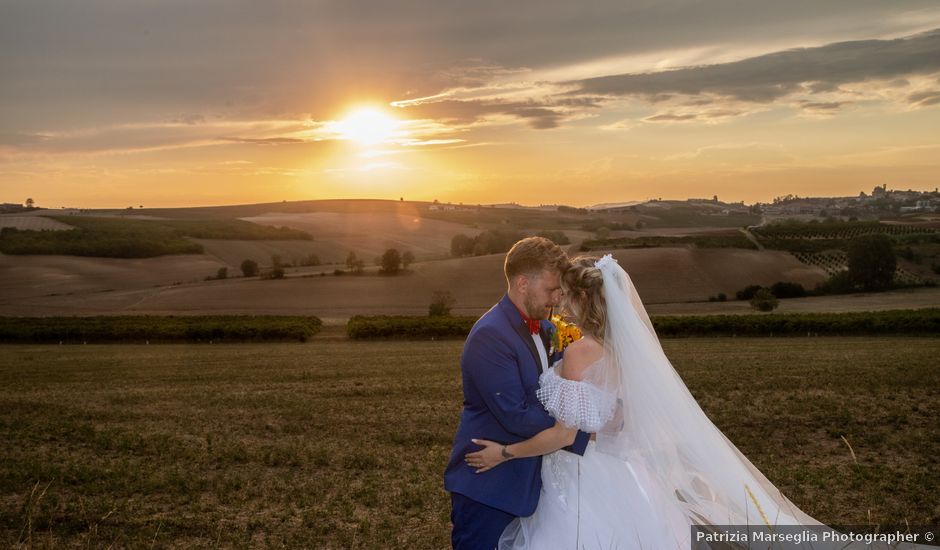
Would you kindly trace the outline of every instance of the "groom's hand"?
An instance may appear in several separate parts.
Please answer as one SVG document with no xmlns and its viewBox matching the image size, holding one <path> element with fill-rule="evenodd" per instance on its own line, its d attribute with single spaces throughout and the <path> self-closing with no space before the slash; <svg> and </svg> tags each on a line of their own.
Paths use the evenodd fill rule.
<svg viewBox="0 0 940 550">
<path fill-rule="evenodd" d="M 492 441 L 480 439 L 472 439 L 474 443 L 483 447 L 480 451 L 465 454 L 465 460 L 468 465 L 473 468 L 477 468 L 475 473 L 481 473 L 489 470 L 507 460 L 503 454 L 503 445 Z"/>
</svg>

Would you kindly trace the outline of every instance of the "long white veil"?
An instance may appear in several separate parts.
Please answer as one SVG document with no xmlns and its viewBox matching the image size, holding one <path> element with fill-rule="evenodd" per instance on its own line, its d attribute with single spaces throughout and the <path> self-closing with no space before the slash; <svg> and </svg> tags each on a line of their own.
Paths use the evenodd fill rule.
<svg viewBox="0 0 940 550">
<path fill-rule="evenodd" d="M 641 464 L 661 490 L 676 496 L 692 522 L 705 525 L 747 525 L 766 521 L 773 525 L 820 525 L 813 518 L 802 512 L 776 489 L 706 416 L 665 355 L 646 310 L 629 276 L 609 254 L 596 263 L 603 276 L 603 286 L 607 307 L 607 321 L 604 341 L 608 380 L 594 382 L 619 392 L 623 410 L 615 422 L 608 424 L 597 435 L 597 450 Z"/>
<path fill-rule="evenodd" d="M 593 373 L 592 383 L 617 393 L 623 411 L 597 433 L 597 450 L 617 456 L 639 466 L 649 474 L 652 492 L 663 497 L 652 501 L 653 506 L 682 507 L 690 525 L 819 526 L 823 524 L 801 511 L 766 478 L 706 416 L 665 355 L 649 317 L 630 278 L 610 254 L 595 262 L 603 276 L 603 290 L 607 307 L 607 320 L 604 344 L 607 367 L 602 373 Z M 661 517 L 667 517 L 668 510 L 663 510 Z"/>
</svg>

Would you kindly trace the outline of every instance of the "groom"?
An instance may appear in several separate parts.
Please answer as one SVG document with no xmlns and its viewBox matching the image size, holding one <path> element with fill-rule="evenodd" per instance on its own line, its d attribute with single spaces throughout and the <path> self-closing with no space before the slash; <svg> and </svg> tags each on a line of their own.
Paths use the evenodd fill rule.
<svg viewBox="0 0 940 550">
<path fill-rule="evenodd" d="M 541 488 L 541 457 L 526 458 L 509 461 L 492 470 L 477 475 L 464 461 L 464 454 L 480 449 L 470 438 L 480 438 L 509 444 L 525 440 L 554 425 L 555 421 L 546 411 L 536 397 L 540 374 L 559 357 L 549 357 L 549 333 L 553 326 L 547 319 L 561 298 L 560 276 L 569 263 L 565 251 L 547 239 L 534 237 L 518 241 L 507 254 L 504 269 L 509 288 L 503 299 L 477 321 L 467 338 L 461 359 L 464 405 L 451 454 L 444 476 L 446 490 L 452 494 L 452 545 L 457 550 L 493 550 L 504 528 L 515 518 L 531 515 L 536 509 Z M 583 455 L 590 435 L 580 431 L 569 451 Z"/>
</svg>

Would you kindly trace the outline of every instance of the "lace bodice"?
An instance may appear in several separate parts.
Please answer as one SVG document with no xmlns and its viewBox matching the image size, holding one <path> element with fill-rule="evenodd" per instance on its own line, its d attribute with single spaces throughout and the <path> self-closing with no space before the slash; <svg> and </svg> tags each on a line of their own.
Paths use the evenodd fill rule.
<svg viewBox="0 0 940 550">
<path fill-rule="evenodd" d="M 540 386 L 537 392 L 537 397 L 549 413 L 558 421 L 568 426 L 590 433 L 597 432 L 614 416 L 617 398 L 614 394 L 586 381 L 569 380 L 562 377 L 556 372 L 556 366 L 546 370 L 540 377 Z M 590 368 L 603 367 L 598 362 Z"/>
</svg>

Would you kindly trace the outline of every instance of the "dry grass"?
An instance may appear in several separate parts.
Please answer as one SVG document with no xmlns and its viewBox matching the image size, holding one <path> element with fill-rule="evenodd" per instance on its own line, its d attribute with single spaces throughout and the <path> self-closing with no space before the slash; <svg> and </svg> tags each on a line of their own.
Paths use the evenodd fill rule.
<svg viewBox="0 0 940 550">
<path fill-rule="evenodd" d="M 444 548 L 448 545 L 449 501 L 440 481 L 461 403 L 458 363 L 461 342 L 351 342 L 327 336 L 304 345 L 4 346 L 0 365 L 0 545 L 176 547 Z M 873 521 L 929 523 L 940 522 L 940 457 L 939 340 L 894 338 L 829 338 L 821 339 L 667 339 L 665 349 L 708 414 L 754 463 L 804 510 L 826 523 L 865 524 L 870 510 Z M 852 444 L 857 465 L 842 437 Z"/>
</svg>

